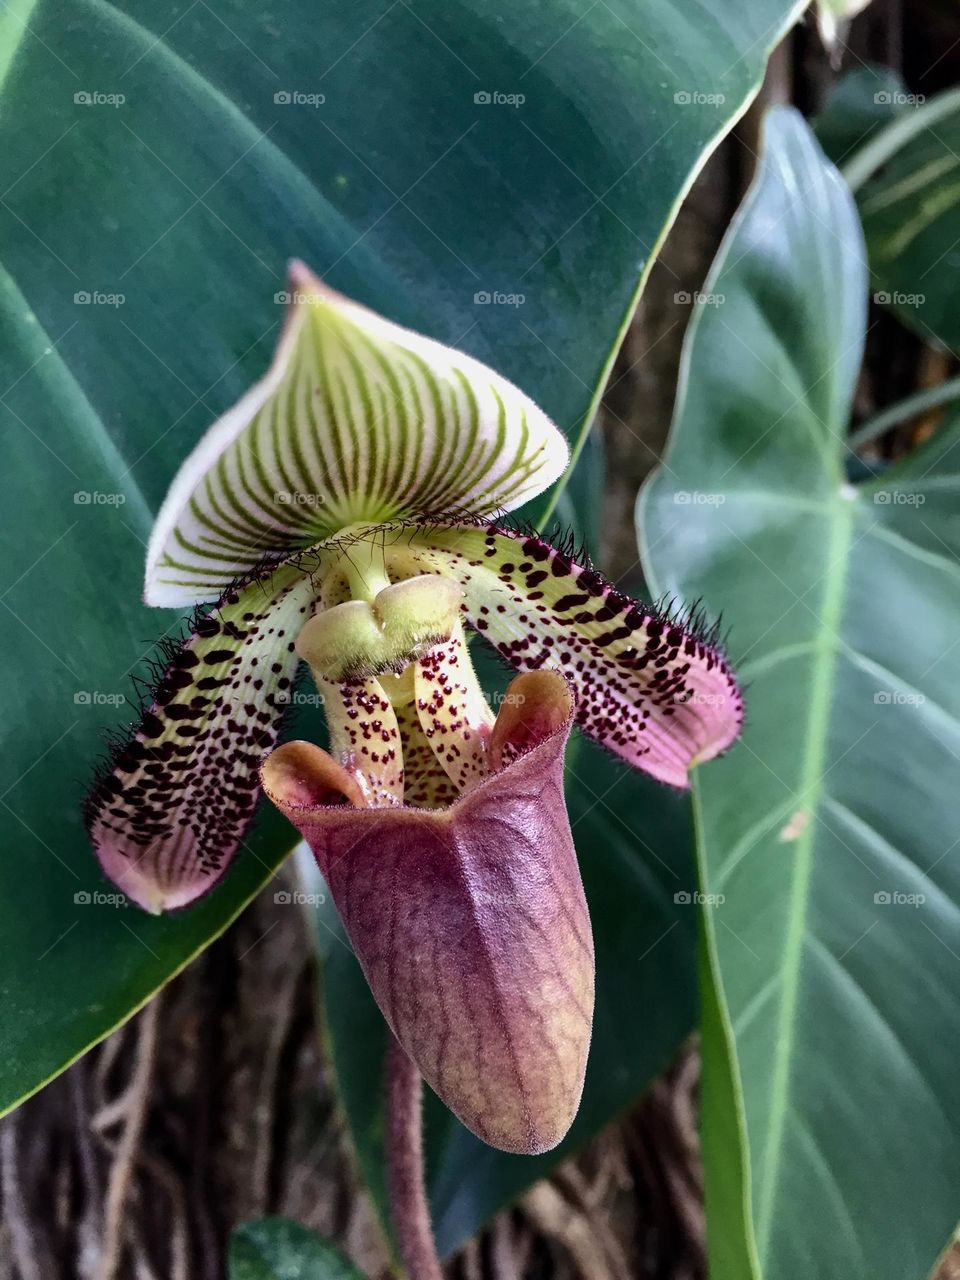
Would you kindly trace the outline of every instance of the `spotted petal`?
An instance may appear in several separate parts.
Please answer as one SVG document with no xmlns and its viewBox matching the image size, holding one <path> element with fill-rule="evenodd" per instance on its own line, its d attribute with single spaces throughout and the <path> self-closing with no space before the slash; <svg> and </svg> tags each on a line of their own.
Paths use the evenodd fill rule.
<svg viewBox="0 0 960 1280">
<path fill-rule="evenodd" d="M 350 761 L 350 770 L 371 805 L 385 805 L 401 802 L 404 792 L 403 754 L 398 718 L 380 680 L 373 678 L 338 685 L 315 676 L 318 691 L 322 697 L 331 744 L 339 758 Z"/>
<path fill-rule="evenodd" d="M 450 639 L 433 647 L 415 664 L 414 685 L 417 714 L 424 734 L 441 768 L 454 783 L 457 791 L 466 791 L 483 779 L 488 769 L 488 742 L 494 719 L 480 687 L 467 651 L 460 623 Z"/>
<path fill-rule="evenodd" d="M 329 290 L 300 263 L 293 263 L 286 325 L 269 371 L 209 431 L 179 471 L 158 518 L 149 547 L 145 591 L 148 604 L 175 605 L 217 598 L 227 584 L 272 553 L 280 556 L 312 544 L 349 525 L 468 511 L 480 515 L 513 509 L 546 488 L 563 472 L 569 452 L 561 433 L 521 390 L 476 360 L 398 326 Z"/>
<path fill-rule="evenodd" d="M 713 637 L 622 595 L 594 569 L 576 563 L 571 556 L 536 537 L 492 526 L 438 528 L 404 535 L 397 542 L 397 556 L 409 555 L 419 567 L 454 575 L 463 589 L 466 620 L 518 671 L 557 668 L 571 681 L 577 696 L 577 720 L 584 731 L 632 765 L 671 785 L 687 787 L 689 767 L 723 752 L 738 736 L 742 721 L 742 700 L 735 678 Z"/>
<path fill-rule="evenodd" d="M 230 589 L 213 609 L 200 616 L 188 641 L 174 654 L 162 674 L 149 709 L 98 782 L 87 804 L 87 820 L 97 853 L 106 874 L 134 901 L 150 912 L 184 906 L 215 884 L 234 854 L 251 819 L 259 792 L 258 765 L 275 743 L 298 661 L 293 642 L 316 594 L 311 578 L 295 565 L 284 565 L 238 589 Z"/>
</svg>

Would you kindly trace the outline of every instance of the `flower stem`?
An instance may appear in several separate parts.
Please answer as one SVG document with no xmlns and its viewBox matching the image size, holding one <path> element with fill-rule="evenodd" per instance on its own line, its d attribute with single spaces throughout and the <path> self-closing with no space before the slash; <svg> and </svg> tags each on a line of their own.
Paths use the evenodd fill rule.
<svg viewBox="0 0 960 1280">
<path fill-rule="evenodd" d="M 402 1265 L 411 1280 L 442 1280 L 442 1272 L 431 1228 L 424 1177 L 422 1107 L 422 1079 L 416 1066 L 391 1033 L 387 1059 L 387 1092 L 386 1147 L 388 1186 L 394 1232 Z"/>
</svg>

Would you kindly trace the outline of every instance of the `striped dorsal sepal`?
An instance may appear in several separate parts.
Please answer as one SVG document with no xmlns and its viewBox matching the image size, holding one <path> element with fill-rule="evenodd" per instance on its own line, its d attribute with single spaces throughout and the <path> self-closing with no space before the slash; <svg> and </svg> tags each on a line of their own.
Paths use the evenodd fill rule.
<svg viewBox="0 0 960 1280">
<path fill-rule="evenodd" d="M 281 557 L 353 525 L 467 512 L 474 516 L 514 509 L 549 486 L 564 470 L 569 456 L 565 439 L 544 413 L 514 385 L 475 359 L 397 325 L 330 290 L 299 262 L 292 264 L 286 325 L 268 373 L 213 425 L 181 467 L 156 522 L 148 552 L 145 594 L 148 603 L 173 606 L 218 598 L 226 585 L 270 555 Z"/>
</svg>

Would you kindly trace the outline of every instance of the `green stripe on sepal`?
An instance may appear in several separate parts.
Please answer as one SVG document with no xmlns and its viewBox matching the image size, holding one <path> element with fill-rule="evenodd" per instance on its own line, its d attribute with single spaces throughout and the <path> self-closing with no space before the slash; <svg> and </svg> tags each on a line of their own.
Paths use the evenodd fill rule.
<svg viewBox="0 0 960 1280">
<path fill-rule="evenodd" d="M 248 572 L 265 558 L 309 546 L 350 525 L 399 519 L 412 520 L 464 512 L 481 516 L 514 509 L 552 484 L 567 466 L 568 448 L 560 431 L 518 388 L 473 358 L 396 325 L 325 287 L 302 263 L 292 263 L 287 321 L 270 370 L 205 435 L 176 476 L 156 523 L 148 554 L 145 593 L 148 604 L 177 605 L 216 598 L 237 576 Z"/>
</svg>

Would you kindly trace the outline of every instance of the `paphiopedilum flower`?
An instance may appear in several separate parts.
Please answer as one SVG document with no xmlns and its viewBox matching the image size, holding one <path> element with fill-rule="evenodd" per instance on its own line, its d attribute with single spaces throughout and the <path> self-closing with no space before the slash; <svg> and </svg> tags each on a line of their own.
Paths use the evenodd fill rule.
<svg viewBox="0 0 960 1280">
<path fill-rule="evenodd" d="M 563 435 L 521 390 L 474 359 L 401 328 L 328 290 L 300 264 L 293 264 L 286 326 L 268 374 L 211 428 L 175 478 L 147 551 L 146 601 L 156 605 L 202 604 L 186 643 L 170 656 L 151 703 L 90 797 L 89 826 L 102 866 L 129 897 L 151 912 L 185 906 L 217 883 L 241 843 L 262 788 L 312 846 L 377 1001 L 395 1034 L 440 1096 L 481 1138 L 509 1150 L 544 1151 L 564 1136 L 580 1101 L 593 1009 L 593 940 L 563 798 L 563 754 L 573 722 L 623 760 L 674 786 L 685 787 L 690 767 L 726 749 L 740 731 L 741 703 L 734 677 L 710 638 L 628 598 L 570 552 L 502 523 L 502 516 L 550 486 L 568 465 Z M 299 741 L 275 748 L 301 660 L 310 667 L 326 712 L 330 751 Z M 519 673 L 494 717 L 471 664 L 464 628 L 478 633 Z"/>
</svg>

